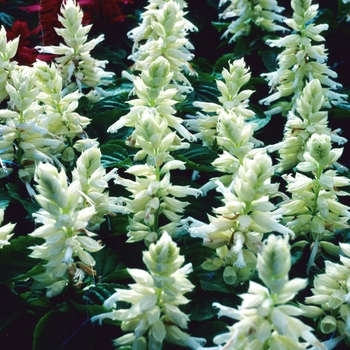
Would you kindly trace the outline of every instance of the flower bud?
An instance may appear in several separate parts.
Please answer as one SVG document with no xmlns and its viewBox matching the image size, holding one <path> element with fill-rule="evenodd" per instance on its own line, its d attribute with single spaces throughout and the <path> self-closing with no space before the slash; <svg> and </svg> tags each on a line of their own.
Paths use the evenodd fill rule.
<svg viewBox="0 0 350 350">
<path fill-rule="evenodd" d="M 289 246 L 286 240 L 281 237 L 270 234 L 268 238 L 265 242 L 265 244 L 261 254 L 258 255 L 257 266 L 258 271 L 260 279 L 269 287 L 272 293 L 277 293 L 281 290 L 288 279 L 288 274 L 291 267 L 291 260 L 290 255 Z"/>
<path fill-rule="evenodd" d="M 337 326 L 337 322 L 335 318 L 333 316 L 327 315 L 322 320 L 320 324 L 320 328 L 323 334 L 330 334 L 334 332 L 336 330 Z"/>
</svg>

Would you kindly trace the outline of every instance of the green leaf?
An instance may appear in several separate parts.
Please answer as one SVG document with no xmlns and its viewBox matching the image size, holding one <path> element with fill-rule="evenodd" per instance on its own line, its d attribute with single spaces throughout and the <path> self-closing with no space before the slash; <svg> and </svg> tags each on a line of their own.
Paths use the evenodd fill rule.
<svg viewBox="0 0 350 350">
<path fill-rule="evenodd" d="M 227 28 L 229 24 L 228 22 L 219 22 L 213 21 L 212 24 L 216 29 L 220 32 Z"/>
<path fill-rule="evenodd" d="M 218 292 L 225 293 L 235 293 L 236 288 L 225 283 L 223 279 L 223 269 L 221 268 L 215 271 L 208 271 L 202 270 L 202 272 L 198 274 L 200 281 L 201 288 L 206 291 Z"/>
<path fill-rule="evenodd" d="M 271 116 L 267 116 L 264 118 L 256 117 L 247 119 L 246 122 L 249 123 L 254 123 L 258 125 L 258 127 L 254 130 L 256 131 L 261 129 L 269 123 L 271 119 Z"/>
<path fill-rule="evenodd" d="M 105 248 L 93 254 L 96 264 L 97 275 L 101 277 L 103 282 L 111 282 L 123 279 L 129 278 L 130 276 L 126 270 L 124 264 L 121 262 L 119 257 L 115 251 L 109 247 L 105 247 Z"/>
<path fill-rule="evenodd" d="M 192 143 L 189 149 L 179 150 L 173 153 L 174 158 L 186 162 L 186 168 L 190 170 L 206 171 L 209 172 L 215 171 L 215 168 L 211 164 L 217 157 L 217 153 L 210 148 L 203 146 L 199 144 Z"/>
<path fill-rule="evenodd" d="M 0 311 L 1 309 L 0 316 L 0 331 L 9 323 L 25 310 L 25 303 L 22 298 L 17 295 L 12 291 L 8 288 L 6 286 L 0 285 Z"/>
<path fill-rule="evenodd" d="M 24 198 L 20 191 L 19 187 L 14 184 L 10 183 L 9 182 L 6 186 L 8 190 L 9 195 L 20 202 L 28 213 L 28 214 L 32 214 L 40 209 L 40 207 L 37 202 L 29 198 L 28 197 Z"/>
<path fill-rule="evenodd" d="M 41 272 L 43 268 L 40 264 L 40 260 L 32 258 L 28 256 L 31 252 L 28 248 L 31 246 L 38 244 L 42 240 L 29 236 L 20 236 L 20 237 L 10 240 L 11 245 L 5 245 L 0 251 L 0 283 L 5 283 L 13 281 L 23 280 Z"/>
<path fill-rule="evenodd" d="M 0 23 L 3 24 L 4 24 L 9 27 L 12 27 L 13 23 L 14 23 L 15 19 L 14 17 L 4 12 L 0 12 Z"/>
<path fill-rule="evenodd" d="M 202 337 L 208 340 L 207 346 L 211 344 L 213 342 L 210 342 L 215 336 L 223 333 L 227 333 L 228 331 L 227 327 L 228 325 L 227 323 L 220 321 L 211 321 L 209 322 L 201 323 L 199 327 L 196 330 L 195 334 L 192 334 L 197 337 Z"/>
<path fill-rule="evenodd" d="M 0 189 L 0 208 L 2 209 L 6 209 L 10 202 L 12 197 L 10 195 L 7 190 L 3 189 Z"/>
<path fill-rule="evenodd" d="M 52 310 L 43 316 L 39 321 L 34 332 L 33 350 L 54 350 L 58 349 L 71 350 L 83 349 L 86 350 L 93 349 L 94 345 L 94 332 L 92 323 L 90 322 L 90 318 L 79 314 L 63 312 L 56 310 Z"/>
<path fill-rule="evenodd" d="M 277 57 L 280 50 L 273 49 L 269 48 L 269 50 L 263 52 L 262 55 L 262 60 L 266 68 L 269 72 L 272 72 L 276 70 L 277 61 Z"/>
<path fill-rule="evenodd" d="M 202 321 L 213 318 L 217 313 L 217 310 L 213 308 L 212 304 L 217 301 L 216 299 L 211 296 L 207 294 L 201 294 L 198 298 L 192 299 L 191 302 L 190 316 L 191 320 Z"/>
<path fill-rule="evenodd" d="M 129 156 L 129 153 L 126 145 L 122 146 L 120 140 L 112 140 L 100 146 L 102 155 L 101 160 L 102 165 L 106 168 L 127 168 L 132 166 L 132 162 Z M 131 152 L 135 152 L 135 150 L 130 148 Z"/>
</svg>

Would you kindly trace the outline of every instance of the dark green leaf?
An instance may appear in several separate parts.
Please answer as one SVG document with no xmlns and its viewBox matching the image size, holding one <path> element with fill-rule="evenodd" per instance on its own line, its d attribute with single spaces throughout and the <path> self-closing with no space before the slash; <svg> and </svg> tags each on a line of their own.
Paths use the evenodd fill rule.
<svg viewBox="0 0 350 350">
<path fill-rule="evenodd" d="M 220 32 L 227 28 L 229 24 L 230 23 L 225 22 L 227 23 L 223 22 L 212 22 L 212 25 Z"/>
<path fill-rule="evenodd" d="M 206 291 L 218 292 L 225 293 L 235 293 L 235 287 L 229 285 L 224 282 L 223 277 L 223 269 L 221 268 L 215 271 L 208 271 L 202 270 L 202 272 L 198 274 L 200 281 L 201 288 Z"/>
<path fill-rule="evenodd" d="M 58 310 L 52 310 L 40 319 L 35 329 L 33 345 L 33 350 L 73 350 L 82 349 L 86 350 L 93 349 L 94 343 L 94 336 L 93 325 L 90 320 L 90 318 L 83 315 L 72 313 L 62 312 Z"/>
<path fill-rule="evenodd" d="M 28 213 L 31 214 L 39 210 L 41 208 L 40 207 L 37 202 L 36 203 L 33 199 L 29 198 L 29 197 L 28 193 L 26 197 L 24 197 L 20 192 L 20 191 L 19 187 L 14 184 L 10 183 L 9 182 L 6 186 L 8 190 L 9 195 L 20 202 Z"/>
<path fill-rule="evenodd" d="M 206 344 L 207 346 L 213 343 L 210 341 L 217 335 L 228 332 L 227 325 L 232 325 L 221 321 L 209 321 L 211 322 L 207 322 L 200 324 L 200 325 L 196 330 L 196 331 L 194 335 L 199 337 L 203 337 L 208 340 L 207 341 L 208 343 Z"/>
<path fill-rule="evenodd" d="M 10 195 L 7 190 L 3 189 L 0 189 L 0 208 L 2 209 L 6 209 L 10 202 L 12 197 Z"/>
<path fill-rule="evenodd" d="M 213 308 L 212 303 L 218 301 L 210 295 L 202 293 L 198 298 L 192 299 L 190 304 L 191 308 L 190 316 L 191 320 L 202 321 L 213 318 L 217 313 L 217 310 Z"/>
<path fill-rule="evenodd" d="M 20 313 L 24 312 L 26 305 L 22 298 L 17 295 L 6 286 L 0 285 L 0 308 L 1 312 L 0 313 L 0 331 L 7 324 L 17 317 Z"/>
<path fill-rule="evenodd" d="M 106 168 L 127 168 L 133 165 L 129 155 L 126 144 L 124 147 L 121 144 L 120 140 L 111 140 L 100 147 L 102 155 L 101 161 L 102 165 Z"/>
<path fill-rule="evenodd" d="M 217 153 L 211 149 L 207 147 L 197 144 L 192 143 L 189 149 L 181 150 L 174 152 L 173 155 L 176 158 L 185 162 L 186 162 L 186 168 L 191 170 L 208 171 L 210 172 L 216 170 L 211 164 L 217 157 Z"/>
<path fill-rule="evenodd" d="M 261 129 L 269 123 L 271 119 L 271 116 L 267 116 L 264 118 L 257 117 L 251 118 L 246 120 L 247 123 L 254 123 L 258 125 L 258 127 L 254 130 L 256 131 Z"/>
<path fill-rule="evenodd" d="M 103 282 L 111 282 L 116 281 L 122 279 L 129 278 L 129 275 L 126 270 L 123 264 L 115 251 L 109 247 L 105 247 L 105 248 L 97 252 L 93 255 L 96 262 L 97 275 L 100 276 Z"/>
<path fill-rule="evenodd" d="M 0 251 L 0 283 L 3 283 L 25 279 L 33 275 L 41 272 L 42 268 L 40 264 L 40 260 L 32 258 L 28 256 L 31 252 L 28 248 L 37 244 L 38 244 L 42 241 L 37 238 L 29 236 L 21 236 L 17 238 L 10 240 L 11 245 L 5 245 Z"/>
<path fill-rule="evenodd" d="M 269 72 L 275 71 L 276 70 L 277 60 L 278 51 L 273 49 L 269 49 L 269 50 L 263 52 L 262 55 L 262 60 L 266 68 Z"/>
<path fill-rule="evenodd" d="M 15 19 L 14 17 L 6 13 L 2 12 L 0 12 L 0 23 L 5 25 L 9 27 L 12 27 L 13 23 L 14 23 Z"/>
</svg>

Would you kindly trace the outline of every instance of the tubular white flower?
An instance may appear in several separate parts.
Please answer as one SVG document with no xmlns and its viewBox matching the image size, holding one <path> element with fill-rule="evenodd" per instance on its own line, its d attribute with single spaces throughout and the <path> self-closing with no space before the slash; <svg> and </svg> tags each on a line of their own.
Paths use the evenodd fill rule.
<svg viewBox="0 0 350 350">
<path fill-rule="evenodd" d="M 280 156 L 279 163 L 276 167 L 278 172 L 283 172 L 297 165 L 301 170 L 303 166 L 308 166 L 308 169 L 312 170 L 312 162 L 305 150 L 306 144 L 311 137 L 314 139 L 325 138 L 336 141 L 339 145 L 348 141 L 344 138 L 339 138 L 336 134 L 339 130 L 332 131 L 328 126 L 328 113 L 322 110 L 325 101 L 323 89 L 319 80 L 315 79 L 307 83 L 299 97 L 296 101 L 296 113 L 289 112 L 284 134 L 284 140 L 275 147 L 278 151 Z M 330 150 L 328 158 L 323 161 L 328 165 L 333 163 L 340 157 L 341 149 Z M 309 159 L 309 165 L 303 163 L 305 157 Z M 329 148 L 330 143 L 327 140 Z"/>
<path fill-rule="evenodd" d="M 90 119 L 82 116 L 75 112 L 78 106 L 78 101 L 83 95 L 77 91 L 65 95 L 63 88 L 62 77 L 58 72 L 58 68 L 53 64 L 49 65 L 41 61 L 37 61 L 34 65 L 35 76 L 37 85 L 41 91 L 37 97 L 37 100 L 45 104 L 45 110 L 44 115 L 40 122 L 42 126 L 46 127 L 50 132 L 62 138 L 67 142 L 84 133 L 84 128 L 90 123 Z"/>
<path fill-rule="evenodd" d="M 228 42 L 236 41 L 239 37 L 249 35 L 251 30 L 252 23 L 269 32 L 276 31 L 284 31 L 289 30 L 275 22 L 283 22 L 286 18 L 280 14 L 285 8 L 278 6 L 278 5 L 276 0 L 262 0 L 258 1 L 244 0 L 219 0 L 219 8 L 229 2 L 229 4 L 223 12 L 219 14 L 219 17 L 225 19 L 232 19 L 232 22 L 229 24 L 222 37 L 232 36 Z"/>
<path fill-rule="evenodd" d="M 205 146 L 211 146 L 216 139 L 220 146 L 228 151 L 241 160 L 248 151 L 254 147 L 250 141 L 256 125 L 252 123 L 246 124 L 245 120 L 253 117 L 255 113 L 247 108 L 250 95 L 254 92 L 251 90 L 241 90 L 244 85 L 249 81 L 251 74 L 245 63 L 244 58 L 229 63 L 229 69 L 223 69 L 222 74 L 224 81 L 217 80 L 217 87 L 221 94 L 219 99 L 220 104 L 201 102 L 194 102 L 194 106 L 201 108 L 203 112 L 216 113 L 213 115 L 205 115 L 201 113 L 197 114 L 197 119 L 190 120 L 186 122 L 189 129 L 196 131 L 195 136 L 203 140 Z"/>
<path fill-rule="evenodd" d="M 49 164 L 39 163 L 36 170 L 35 177 L 37 184 L 36 188 L 38 192 L 35 198 L 42 208 L 33 215 L 37 223 L 44 224 L 29 235 L 46 239 L 42 245 L 30 247 L 32 250 L 31 257 L 46 260 L 46 271 L 39 275 L 32 277 L 39 283 L 39 287 L 43 287 L 47 288 L 47 296 L 50 297 L 59 293 L 63 290 L 67 283 L 67 275 L 74 264 L 75 257 L 79 258 L 81 262 L 89 267 L 93 267 L 96 264 L 89 252 L 95 252 L 103 248 L 103 247 L 90 237 L 92 233 L 86 230 L 89 221 L 95 213 L 95 206 L 90 206 L 80 210 L 78 207 L 81 199 L 81 191 L 79 187 L 79 182 L 75 181 L 68 185 L 64 170 L 58 172 L 56 168 Z M 80 236 L 81 232 L 85 232 L 88 236 Z"/>
<path fill-rule="evenodd" d="M 12 83 L 7 83 L 6 88 L 9 94 L 10 99 L 9 108 L 1 110 L 0 114 L 4 122 L 0 130 L 0 146 L 2 150 L 1 158 L 6 161 L 10 161 L 19 168 L 18 174 L 21 179 L 29 188 L 29 184 L 34 174 L 35 162 L 41 161 L 52 162 L 56 160 L 56 155 L 58 151 L 63 144 L 62 140 L 51 133 L 48 128 L 41 124 L 41 114 L 45 107 L 38 104 L 37 97 L 39 90 L 36 84 L 36 79 L 33 68 L 23 66 L 14 68 L 11 72 Z M 0 176 L 3 177 L 8 175 L 11 170 L 7 170 L 5 166 L 2 166 Z"/>
<path fill-rule="evenodd" d="M 16 54 L 19 42 L 19 37 L 18 37 L 11 41 L 7 41 L 7 37 L 5 28 L 1 25 L 0 32 L 0 53 L 1 51 L 0 60 L 0 102 L 1 102 L 8 97 L 8 93 L 6 87 L 7 82 L 11 83 L 11 72 L 15 67 L 17 65 L 17 61 L 10 61 Z"/>
<path fill-rule="evenodd" d="M 81 191 L 81 206 L 84 207 L 94 206 L 96 212 L 89 222 L 89 227 L 98 228 L 101 223 L 105 220 L 104 216 L 109 214 L 118 213 L 129 213 L 123 205 L 123 199 L 115 197 L 110 197 L 107 192 L 109 179 L 116 178 L 115 170 L 107 174 L 101 163 L 101 152 L 99 148 L 92 147 L 83 152 L 77 160 L 76 167 L 72 172 L 73 182 L 79 183 L 79 188 Z"/>
<path fill-rule="evenodd" d="M 350 245 L 346 243 L 340 243 L 339 245 L 342 253 L 339 264 L 328 261 L 325 262 L 325 273 L 316 275 L 313 282 L 314 287 L 311 290 L 314 296 L 306 297 L 305 303 L 317 305 L 316 312 L 312 309 L 310 310 L 306 308 L 306 316 L 311 317 L 317 317 L 317 321 L 320 329 L 323 334 L 334 333 L 339 336 L 334 339 L 341 338 L 348 330 L 348 317 L 350 313 L 349 302 L 350 289 L 349 280 Z"/>
<path fill-rule="evenodd" d="M 240 281 L 248 279 L 250 274 L 255 268 L 255 259 L 251 255 L 257 254 L 257 247 L 261 244 L 261 240 L 264 233 L 273 232 L 279 232 L 287 236 L 295 235 L 291 230 L 278 222 L 281 214 L 274 213 L 275 206 L 268 199 L 277 193 L 278 185 L 269 183 L 273 172 L 271 158 L 262 150 L 253 150 L 243 159 L 243 164 L 238 168 L 238 172 L 229 188 L 216 181 L 218 191 L 222 193 L 224 206 L 212 209 L 217 217 L 208 216 L 209 224 L 201 223 L 188 218 L 190 224 L 188 230 L 191 236 L 203 238 L 203 245 L 216 249 L 217 256 L 223 261 L 221 265 L 207 262 L 202 265 L 204 269 L 217 269 L 225 264 L 224 279 L 232 284 L 237 285 Z M 237 279 L 236 274 L 240 269 L 245 270 L 240 272 Z"/>
<path fill-rule="evenodd" d="M 192 91 L 190 88 L 190 83 L 182 72 L 184 70 L 186 73 L 195 74 L 194 70 L 188 62 L 193 58 L 193 54 L 189 52 L 194 48 L 186 37 L 189 31 L 193 31 L 198 30 L 194 25 L 184 18 L 185 13 L 183 12 L 182 8 L 187 6 L 185 1 L 173 0 L 168 1 L 161 1 L 153 3 L 151 0 L 150 5 L 146 7 L 146 11 L 142 15 L 143 20 L 140 26 L 129 32 L 128 36 L 134 40 L 133 54 L 129 57 L 135 62 L 134 69 L 141 71 L 146 69 L 160 56 L 164 57 L 170 65 L 170 69 L 174 74 L 172 78 L 175 85 L 182 91 Z"/>
<path fill-rule="evenodd" d="M 149 251 L 143 252 L 143 260 L 149 272 L 138 269 L 127 269 L 136 283 L 129 285 L 131 290 L 116 289 L 116 293 L 105 302 L 104 306 L 115 306 L 115 301 L 125 301 L 131 304 L 130 309 L 120 309 L 92 317 L 92 321 L 100 321 L 106 318 L 122 321 L 121 328 L 125 331 L 130 332 L 115 340 L 114 345 L 119 346 L 128 344 L 132 345 L 141 339 L 148 339 L 149 346 L 154 349 L 161 349 L 164 340 L 170 343 L 181 345 L 194 349 L 206 342 L 204 339 L 194 338 L 183 332 L 180 328 L 187 328 L 189 317 L 179 309 L 179 305 L 187 304 L 189 300 L 183 296 L 195 287 L 187 280 L 187 275 L 191 270 L 191 263 L 180 269 L 185 259 L 179 253 L 179 249 L 165 231 L 156 244 L 150 244 Z"/>
<path fill-rule="evenodd" d="M 288 304 L 300 290 L 306 287 L 306 281 L 289 280 L 288 275 L 290 268 L 290 248 L 286 240 L 270 234 L 262 251 L 258 256 L 258 262 L 257 267 L 259 276 L 267 287 L 254 282 L 250 282 L 248 292 L 240 296 L 243 300 L 241 305 L 236 309 L 216 303 L 212 304 L 219 309 L 218 316 L 225 316 L 237 320 L 229 329 L 228 333 L 217 335 L 213 340 L 218 346 L 209 349 L 216 350 L 229 348 L 240 349 L 258 349 L 262 348 L 281 349 L 293 349 L 310 348 L 322 350 L 329 349 L 317 340 L 311 332 L 311 328 L 295 317 L 303 314 L 303 310 Z M 292 283 L 295 287 L 290 289 Z M 304 339 L 302 343 L 299 338 Z M 207 349 L 201 347 L 197 349 Z"/>
<path fill-rule="evenodd" d="M 9 223 L 0 227 L 0 249 L 5 245 L 6 245 L 10 244 L 9 239 L 15 234 L 10 232 L 14 231 L 13 230 L 15 226 L 15 224 Z M 0 209 L 0 225 L 2 224 L 4 215 L 4 209 Z"/>
<path fill-rule="evenodd" d="M 103 71 L 108 61 L 106 60 L 97 60 L 91 57 L 90 52 L 98 44 L 105 39 L 103 34 L 98 37 L 87 42 L 87 37 L 92 25 L 82 26 L 83 13 L 79 5 L 75 0 L 67 0 L 61 4 L 61 14 L 58 18 L 64 28 L 55 28 L 58 35 L 62 36 L 66 44 L 60 44 L 60 46 L 49 46 L 51 47 L 40 46 L 36 47 L 39 52 L 54 54 L 60 56 L 55 59 L 61 72 L 64 86 L 71 84 L 73 75 L 80 91 L 84 85 L 89 87 L 94 88 L 100 84 L 105 84 L 104 79 L 112 77 L 113 73 Z"/>
<path fill-rule="evenodd" d="M 324 24 L 315 25 L 313 22 L 318 13 L 318 5 L 311 5 L 312 0 L 292 0 L 291 5 L 294 11 L 292 19 L 285 20 L 285 22 L 295 33 L 285 36 L 287 37 L 266 41 L 270 46 L 282 47 L 286 48 L 278 56 L 278 70 L 274 72 L 261 74 L 269 80 L 269 85 L 274 93 L 260 102 L 268 105 L 272 102 L 282 97 L 292 96 L 291 103 L 287 103 L 284 109 L 286 111 L 290 110 L 293 112 L 295 108 L 295 103 L 306 83 L 310 82 L 317 78 L 321 83 L 325 87 L 323 93 L 326 98 L 325 103 L 327 107 L 340 104 L 347 104 L 346 100 L 348 96 L 329 90 L 340 88 L 341 84 L 335 82 L 330 78 L 336 78 L 337 74 L 326 66 L 327 54 L 324 45 L 314 45 L 313 42 L 319 42 L 325 40 L 319 33 L 328 29 L 328 25 Z"/>
</svg>

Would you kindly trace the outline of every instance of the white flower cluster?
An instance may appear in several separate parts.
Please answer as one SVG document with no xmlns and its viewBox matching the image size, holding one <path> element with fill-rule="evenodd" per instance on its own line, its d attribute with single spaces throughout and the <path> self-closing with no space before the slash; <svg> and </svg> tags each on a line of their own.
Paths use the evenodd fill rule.
<svg viewBox="0 0 350 350">
<path fill-rule="evenodd" d="M 308 306 L 300 305 L 305 312 L 304 314 L 309 317 L 317 318 L 319 324 L 319 328 L 323 334 L 331 334 L 338 333 L 342 339 L 345 335 L 346 344 L 349 345 L 350 319 L 350 306 L 349 308 L 350 294 L 349 282 L 350 276 L 350 245 L 347 243 L 339 243 L 342 255 L 339 255 L 340 263 L 336 263 L 329 261 L 325 261 L 325 273 L 320 274 L 315 276 L 313 283 L 314 288 L 310 290 L 315 295 L 305 298 L 306 304 L 312 304 Z M 314 306 L 311 305 L 320 305 Z"/>
<path fill-rule="evenodd" d="M 224 206 L 212 209 L 217 217 L 209 216 L 209 225 L 191 218 L 185 220 L 190 223 L 189 232 L 191 236 L 203 238 L 203 245 L 214 248 L 219 259 L 207 260 L 202 266 L 207 270 L 216 270 L 224 266 L 223 276 L 226 283 L 236 285 L 240 282 L 249 279 L 256 266 L 256 256 L 264 233 L 273 232 L 279 232 L 285 235 L 294 235 L 292 231 L 278 222 L 280 216 L 274 213 L 275 206 L 270 201 L 270 197 L 276 195 L 278 190 L 278 184 L 271 184 L 271 178 L 273 171 L 271 158 L 261 150 L 257 149 L 250 152 L 245 158 L 229 188 L 225 187 L 218 181 L 216 182 L 218 191 L 222 193 Z"/>
<path fill-rule="evenodd" d="M 92 317 L 92 322 L 97 320 L 101 323 L 104 319 L 121 320 L 121 329 L 128 333 L 114 340 L 114 345 L 118 347 L 129 345 L 136 350 L 145 350 L 150 349 L 161 350 L 164 341 L 195 350 L 205 343 L 205 339 L 192 337 L 180 329 L 187 329 L 189 317 L 179 309 L 179 305 L 186 305 L 189 300 L 183 295 L 191 291 L 194 287 L 186 277 L 192 270 L 191 263 L 182 267 L 185 258 L 179 254 L 179 249 L 165 231 L 156 244 L 152 243 L 147 251 L 143 253 L 143 260 L 149 272 L 139 269 L 128 269 L 129 273 L 136 283 L 129 285 L 130 289 L 117 289 L 115 293 L 103 303 L 106 308 L 115 310 L 110 312 Z M 131 303 L 130 309 L 123 309 L 117 308 L 117 301 Z"/>
<path fill-rule="evenodd" d="M 190 218 L 183 220 L 184 226 L 189 225 L 188 230 L 191 236 L 203 238 L 203 244 L 216 250 L 216 257 L 208 260 L 201 265 L 204 269 L 212 271 L 224 266 L 223 277 L 226 283 L 235 285 L 248 279 L 255 270 L 256 262 L 256 255 L 264 233 L 275 231 L 285 234 L 292 234 L 293 232 L 278 223 L 279 216 L 274 215 L 275 206 L 269 201 L 271 197 L 278 195 L 278 184 L 271 184 L 271 178 L 273 171 L 271 158 L 267 155 L 264 149 L 253 149 L 257 142 L 253 137 L 256 124 L 246 121 L 254 116 L 254 112 L 247 108 L 248 100 L 253 90 L 240 90 L 249 80 L 251 75 L 242 58 L 229 64 L 229 69 L 224 69 L 222 73 L 224 81 L 217 81 L 218 90 L 222 93 L 218 100 L 221 104 L 201 102 L 195 102 L 194 105 L 213 115 L 206 115 L 198 113 L 199 118 L 188 122 L 190 128 L 197 131 L 196 137 L 203 139 L 205 145 L 210 146 L 216 143 L 224 152 L 212 163 L 218 170 L 228 174 L 212 180 L 201 188 L 204 192 L 214 187 L 223 195 L 222 199 L 224 206 L 212 209 L 217 216 L 209 216 L 209 224 Z"/>
<path fill-rule="evenodd" d="M 100 151 L 96 148 L 91 148 L 83 152 L 77 161 L 77 168 L 73 170 L 73 181 L 69 184 L 64 170 L 58 171 L 55 167 L 47 163 L 39 163 L 35 171 L 36 189 L 38 193 L 34 197 L 41 207 L 39 211 L 33 214 L 36 222 L 43 224 L 29 235 L 45 239 L 43 244 L 31 247 L 32 251 L 30 257 L 46 260 L 45 272 L 32 278 L 37 282 L 33 287 L 40 288 L 47 287 L 47 296 L 51 297 L 60 293 L 70 280 L 78 284 L 84 280 L 84 270 L 93 272 L 94 260 L 90 254 L 104 248 L 93 237 L 97 235 L 89 230 L 99 228 L 104 215 L 119 212 L 125 213 L 125 210 L 118 198 L 108 196 L 106 190 L 108 186 L 107 181 L 114 176 L 114 172 L 107 174 L 100 164 Z M 76 256 L 78 261 L 73 260 Z"/>
<path fill-rule="evenodd" d="M 279 6 L 276 0 L 230 0 L 220 0 L 219 4 L 219 8 L 229 2 L 229 4 L 219 16 L 221 19 L 232 19 L 232 21 L 224 32 L 223 37 L 232 36 L 228 42 L 236 41 L 239 37 L 249 35 L 253 24 L 269 32 L 276 31 L 285 31 L 288 29 L 274 22 L 284 22 L 285 17 L 279 14 L 285 9 Z"/>
<path fill-rule="evenodd" d="M 62 16 L 58 14 L 58 19 L 64 28 L 55 28 L 56 32 L 64 39 L 65 45 L 53 46 L 48 47 L 44 46 L 37 46 L 38 52 L 59 55 L 55 59 L 58 68 L 62 77 L 64 87 L 68 86 L 75 91 L 75 83 L 79 88 L 80 91 L 85 86 L 95 89 L 86 97 L 90 97 L 94 100 L 98 100 L 100 97 L 99 93 L 95 88 L 99 85 L 105 83 L 104 79 L 112 78 L 113 72 L 105 72 L 104 68 L 109 61 L 105 60 L 102 61 L 95 59 L 90 55 L 90 51 L 94 49 L 97 44 L 104 40 L 104 35 L 102 34 L 96 38 L 89 41 L 87 35 L 91 29 L 92 25 L 83 26 L 82 22 L 83 16 L 83 12 L 75 0 L 67 0 L 62 3 L 61 10 Z"/>
<path fill-rule="evenodd" d="M 294 32 L 280 39 L 271 39 L 266 42 L 272 47 L 282 47 L 285 49 L 277 56 L 279 68 L 276 71 L 262 74 L 268 80 L 270 88 L 274 93 L 259 102 L 269 105 L 269 104 L 283 97 L 292 96 L 291 103 L 281 104 L 269 111 L 270 115 L 290 110 L 294 111 L 296 100 L 307 82 L 311 82 L 314 79 L 318 79 L 325 88 L 323 93 L 326 98 L 325 102 L 327 107 L 346 103 L 347 95 L 337 93 L 331 90 L 339 88 L 343 86 L 331 79 L 338 75 L 325 64 L 327 57 L 325 46 L 322 44 L 315 45 L 314 42 L 319 42 L 324 41 L 324 37 L 320 33 L 328 29 L 328 24 L 315 24 L 314 20 L 318 13 L 318 4 L 312 5 L 312 0 L 292 0 L 291 5 L 294 11 L 293 18 L 284 21 Z"/>
<path fill-rule="evenodd" d="M 219 309 L 218 316 L 225 316 L 238 321 L 229 327 L 229 332 L 218 335 L 213 339 L 217 347 L 205 348 L 199 347 L 198 350 L 208 349 L 212 350 L 231 349 L 243 350 L 248 349 L 274 349 L 279 350 L 302 349 L 324 350 L 333 348 L 322 343 L 311 333 L 313 329 L 295 317 L 304 314 L 301 309 L 293 305 L 289 304 L 298 292 L 306 287 L 307 280 L 297 278 L 290 280 L 288 276 L 291 266 L 290 248 L 286 240 L 271 234 L 268 238 L 258 258 L 257 267 L 259 276 L 264 285 L 250 281 L 248 292 L 240 295 L 243 300 L 241 305 L 236 309 L 216 303 L 212 304 Z"/>
<path fill-rule="evenodd" d="M 14 231 L 13 230 L 15 226 L 15 224 L 9 223 L 0 227 L 0 249 L 5 245 L 11 244 L 7 241 L 15 234 L 10 232 Z M 0 209 L 0 225 L 2 224 L 4 216 L 4 209 Z"/>
<path fill-rule="evenodd" d="M 305 144 L 313 134 L 324 135 L 328 135 L 332 141 L 341 145 L 347 142 L 346 139 L 337 135 L 340 129 L 332 131 L 328 124 L 328 112 L 322 110 L 325 105 L 325 100 L 324 91 L 318 79 L 313 79 L 311 82 L 307 83 L 296 101 L 296 107 L 294 112 L 290 111 L 286 122 L 283 141 L 275 145 L 267 146 L 267 150 L 272 151 L 277 149 L 280 157 L 278 165 L 276 167 L 277 172 L 284 172 L 294 167 L 300 162 L 304 160 Z"/>
<path fill-rule="evenodd" d="M 2 25 L 0 31 L 0 102 L 8 97 L 8 93 L 6 89 L 6 83 L 11 81 L 10 74 L 17 64 L 17 62 L 11 60 L 15 55 L 17 51 L 19 42 L 19 38 L 15 38 L 15 39 L 11 41 L 7 41 L 6 30 Z"/>
<path fill-rule="evenodd" d="M 176 199 L 190 195 L 199 196 L 201 191 L 184 186 L 171 185 L 170 176 L 170 171 L 176 169 L 185 169 L 184 162 L 173 159 L 170 152 L 179 149 L 189 147 L 189 143 L 183 142 L 177 133 L 191 141 L 195 139 L 182 124 L 182 119 L 175 116 L 175 110 L 172 106 L 177 103 L 173 98 L 177 94 L 177 90 L 168 86 L 173 76 L 169 62 L 164 57 L 159 57 L 137 77 L 131 75 L 134 85 L 134 89 L 138 98 L 127 102 L 132 105 L 130 112 L 108 128 L 108 132 L 116 132 L 123 126 L 135 127 L 128 140 L 129 145 L 140 148 L 135 157 L 135 161 L 145 161 L 144 165 L 134 165 L 125 171 L 135 176 L 135 181 L 118 177 L 115 182 L 125 187 L 131 194 L 131 198 L 125 198 L 126 208 L 134 216 L 129 219 L 128 234 L 130 243 L 144 239 L 147 245 L 156 240 L 159 233 L 165 230 L 170 234 L 174 233 L 181 218 L 181 214 L 188 203 Z M 162 214 L 171 222 L 159 227 L 159 217 Z"/>
<path fill-rule="evenodd" d="M 43 125 L 41 115 L 45 111 L 45 106 L 39 104 L 37 97 L 39 90 L 36 84 L 36 77 L 33 69 L 25 66 L 21 67 L 18 66 L 11 71 L 11 83 L 6 83 L 6 89 L 10 99 L 8 104 L 9 108 L 0 110 L 0 117 L 4 122 L 0 127 L 0 149 L 2 150 L 1 157 L 2 161 L 13 162 L 19 169 L 18 176 L 28 185 L 34 174 L 35 168 L 35 162 L 42 161 L 54 163 L 56 160 L 63 142 L 60 137 L 53 134 Z M 8 176 L 12 168 L 3 166 L 0 170 L 0 177 Z"/>
<path fill-rule="evenodd" d="M 287 131 L 284 146 L 280 151 L 281 159 L 280 166 L 283 170 L 294 165 L 297 171 L 295 177 L 291 174 L 283 176 L 288 183 L 287 190 L 292 194 L 292 198 L 281 203 L 277 213 L 283 215 L 285 224 L 298 236 L 305 236 L 314 243 L 307 270 L 309 272 L 313 264 L 321 240 L 328 240 L 332 238 L 337 230 L 347 228 L 347 222 L 350 216 L 349 207 L 340 203 L 338 197 L 348 195 L 347 192 L 338 189 L 349 185 L 349 179 L 338 175 L 337 171 L 331 169 L 337 162 L 343 152 L 343 148 L 332 148 L 332 136 L 336 136 L 336 141 L 340 139 L 336 134 L 332 134 L 327 125 L 327 112 L 320 111 L 323 101 L 322 87 L 317 79 L 307 84 L 297 102 L 297 110 L 302 118 L 291 114 L 286 126 L 293 129 Z"/>
<path fill-rule="evenodd" d="M 191 84 L 182 72 L 183 70 L 187 73 L 191 74 L 195 73 L 189 62 L 194 56 L 189 50 L 193 50 L 193 46 L 186 37 L 188 32 L 198 30 L 195 26 L 184 17 L 185 14 L 182 9 L 187 6 L 186 2 L 182 0 L 171 0 L 165 1 L 151 1 L 142 15 L 143 20 L 140 26 L 129 32 L 128 36 L 133 39 L 134 43 L 133 53 L 130 57 L 135 63 L 133 68 L 140 71 L 147 69 L 154 60 L 161 56 L 167 60 L 173 73 L 172 80 L 181 91 L 189 92 Z"/>
</svg>

